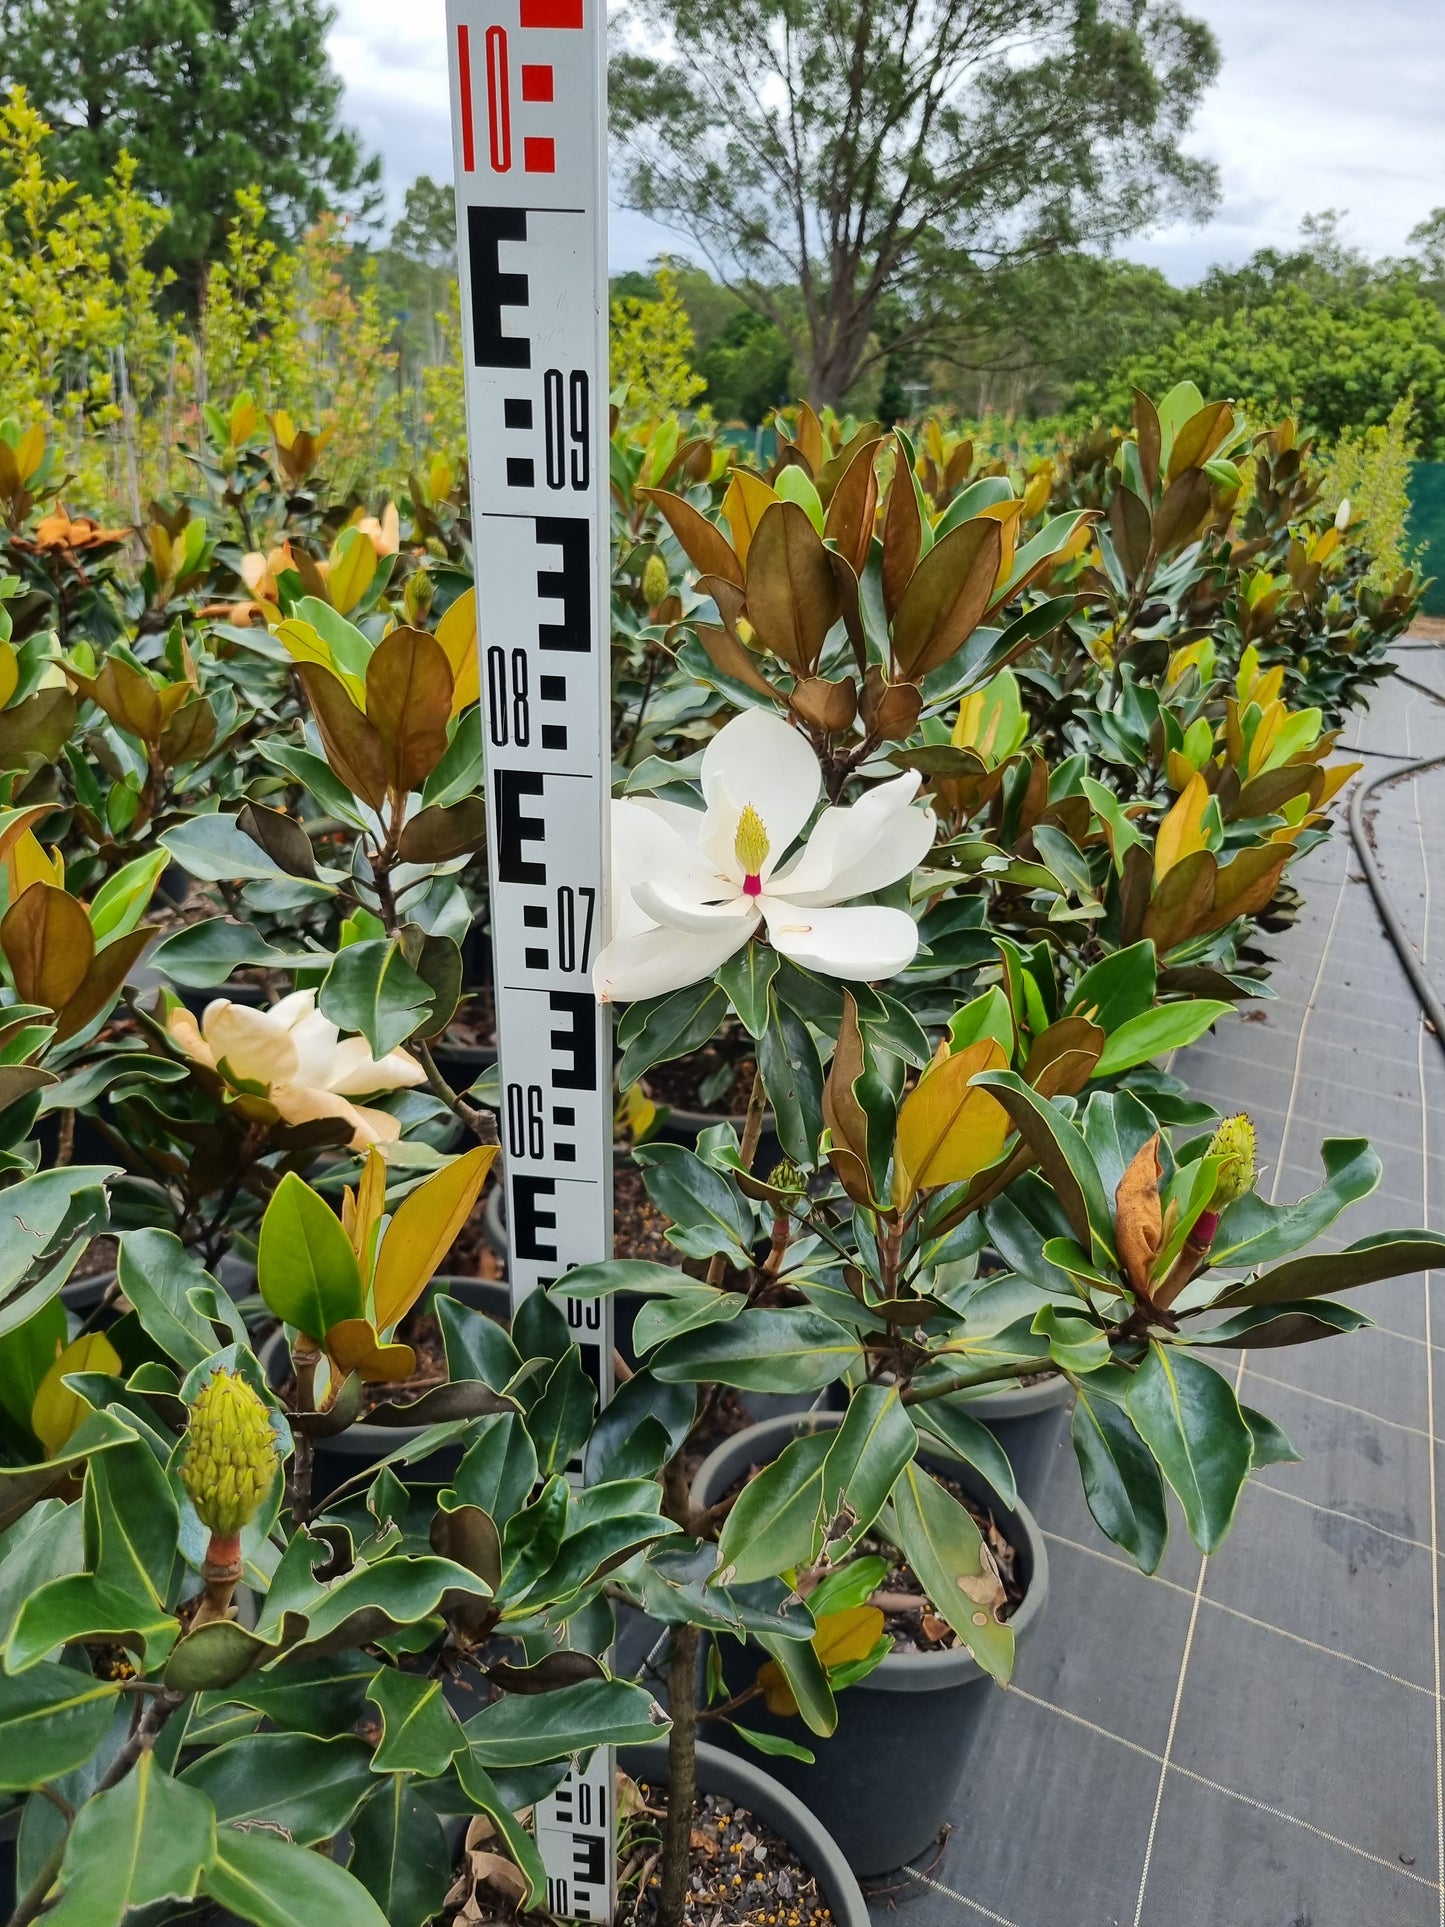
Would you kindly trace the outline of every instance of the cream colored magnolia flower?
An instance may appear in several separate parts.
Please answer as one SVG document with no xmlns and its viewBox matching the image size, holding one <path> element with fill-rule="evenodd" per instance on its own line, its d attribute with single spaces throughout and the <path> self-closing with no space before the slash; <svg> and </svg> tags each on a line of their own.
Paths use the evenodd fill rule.
<svg viewBox="0 0 1445 1927">
<path fill-rule="evenodd" d="M 812 816 L 822 788 L 819 760 L 804 738 L 779 717 L 759 709 L 734 717 L 707 746 L 700 771 L 706 808 L 701 811 L 655 799 L 620 799 L 611 806 L 612 930 L 594 966 L 594 989 L 602 1002 L 643 1000 L 708 977 L 762 927 L 774 948 L 803 967 L 857 982 L 893 977 L 911 962 L 919 945 L 916 923 L 904 910 L 845 901 L 881 890 L 914 871 L 932 845 L 937 823 L 931 811 L 912 807 L 921 779 L 914 771 L 879 785 L 850 806 L 825 809 L 795 856 L 784 862 Z"/>
<path fill-rule="evenodd" d="M 371 542 L 379 559 L 399 552 L 399 517 L 395 503 L 388 502 L 380 518 L 370 515 L 356 517 L 353 523 Z"/>
<path fill-rule="evenodd" d="M 421 1067 L 406 1051 L 395 1050 L 378 1062 L 371 1058 L 364 1037 L 341 1038 L 338 1027 L 317 1010 L 314 990 L 293 992 L 271 1008 L 261 1009 L 220 999 L 207 1005 L 200 1024 L 184 1006 L 173 1009 L 167 1021 L 171 1037 L 196 1062 L 213 1070 L 235 1089 L 256 1085 L 285 1122 L 298 1124 L 319 1118 L 339 1118 L 352 1126 L 351 1148 L 358 1150 L 397 1139 L 400 1123 L 387 1113 L 352 1103 L 351 1099 L 418 1085 L 425 1080 Z"/>
</svg>

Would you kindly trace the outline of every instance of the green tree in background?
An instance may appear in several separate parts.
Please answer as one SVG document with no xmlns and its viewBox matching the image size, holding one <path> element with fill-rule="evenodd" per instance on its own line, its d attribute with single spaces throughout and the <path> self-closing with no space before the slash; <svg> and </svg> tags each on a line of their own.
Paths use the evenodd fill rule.
<svg viewBox="0 0 1445 1927">
<path fill-rule="evenodd" d="M 1330 444 L 1347 431 L 1386 424 L 1401 397 L 1413 396 L 1412 433 L 1426 459 L 1445 459 L 1445 210 L 1440 210 L 1414 232 L 1415 256 L 1373 262 L 1341 240 L 1339 215 L 1332 211 L 1306 219 L 1297 250 L 1261 250 L 1240 267 L 1212 269 L 1196 288 L 1178 294 L 1174 311 L 1183 318 L 1166 339 L 1143 346 L 1123 344 L 1124 353 L 1100 364 L 1109 372 L 1076 386 L 1071 414 L 1127 421 L 1134 386 L 1165 388 L 1182 377 L 1266 415 L 1296 409 L 1309 429 Z"/>
<path fill-rule="evenodd" d="M 1086 244 L 1103 247 L 1167 215 L 1201 213 L 1214 196 L 1213 169 L 1181 152 L 1179 142 L 1218 63 L 1207 27 L 1160 0 L 809 0 L 630 0 L 612 63 L 612 121 L 625 193 L 634 204 L 689 234 L 725 282 L 788 341 L 812 401 L 837 404 L 876 363 L 914 345 L 942 343 L 988 314 L 998 271 Z M 901 301 L 908 320 L 885 346 L 873 329 L 885 293 Z M 678 50 L 663 60 L 641 50 L 644 40 Z"/>
<path fill-rule="evenodd" d="M 216 258 L 238 187 L 259 186 L 277 234 L 292 239 L 327 209 L 368 215 L 376 204 L 379 161 L 365 159 L 356 138 L 338 119 L 343 84 L 328 63 L 324 42 L 335 12 L 321 0 L 0 0 L 0 82 L 21 84 L 54 131 L 53 161 L 85 190 L 98 191 L 124 149 L 137 161 L 136 184 L 170 211 L 171 218 L 157 246 L 158 264 L 175 268 L 181 288 L 194 302 L 207 260 Z"/>
</svg>

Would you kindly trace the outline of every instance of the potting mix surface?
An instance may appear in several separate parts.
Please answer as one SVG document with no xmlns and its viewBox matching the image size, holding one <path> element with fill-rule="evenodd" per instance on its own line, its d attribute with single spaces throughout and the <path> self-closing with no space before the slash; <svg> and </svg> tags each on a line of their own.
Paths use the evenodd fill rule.
<svg viewBox="0 0 1445 1927">
<path fill-rule="evenodd" d="M 833 1917 L 815 1879 L 784 1840 L 754 1816 L 720 1796 L 706 1794 L 697 1800 L 692 1837 L 692 1861 L 685 1919 L 690 1927 L 828 1927 Z M 656 1863 L 661 1841 L 661 1823 L 667 1809 L 667 1789 L 640 1782 L 636 1784 L 643 1808 L 630 1819 L 623 1839 L 628 1861 L 620 1868 L 619 1882 L 625 1896 L 618 1918 L 627 1927 L 650 1927 L 655 1918 L 659 1878 Z M 625 1902 L 632 1881 L 638 1882 L 631 1908 Z"/>
</svg>

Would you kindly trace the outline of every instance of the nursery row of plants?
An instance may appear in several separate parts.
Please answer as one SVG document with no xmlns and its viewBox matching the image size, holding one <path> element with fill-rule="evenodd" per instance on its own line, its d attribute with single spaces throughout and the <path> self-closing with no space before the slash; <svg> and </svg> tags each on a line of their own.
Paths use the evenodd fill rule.
<svg viewBox="0 0 1445 1927">
<path fill-rule="evenodd" d="M 1384 674 L 1421 591 L 1410 575 L 1379 584 L 1369 522 L 1321 508 L 1316 453 L 1290 420 L 1262 429 L 1184 384 L 1111 431 L 1020 471 L 930 421 L 913 433 L 790 409 L 766 473 L 692 421 L 613 413 L 613 903 L 580 961 L 617 1012 L 617 1253 L 510 1307 L 498 1160 L 527 1146 L 526 1067 L 493 1064 L 482 734 L 526 745 L 533 704 L 471 578 L 466 479 L 438 457 L 392 502 L 330 488 L 325 434 L 241 395 L 202 411 L 188 489 L 125 528 L 88 517 L 40 425 L 0 423 L 0 959 L 0 1770 L 15 1853 L 11 1925 L 178 1918 L 410 1926 L 554 1907 L 527 1817 L 580 1753 L 625 1748 L 623 1914 L 650 1920 L 864 1918 L 856 1880 L 920 1852 L 946 1811 L 984 1681 L 1004 1682 L 1046 1599 L 1047 1558 L 1008 1449 L 1019 1414 L 1066 1399 L 1085 1497 L 1103 1534 L 1152 1572 L 1174 1519 L 1206 1551 L 1221 1542 L 1251 1471 L 1295 1455 L 1283 1431 L 1231 1389 L 1240 1350 L 1344 1336 L 1367 1321 L 1339 1292 L 1441 1263 L 1442 1239 L 1410 1228 L 1302 1255 L 1381 1175 L 1368 1142 L 1331 1139 L 1308 1197 L 1265 1199 L 1247 1117 L 1220 1119 L 1167 1069 L 1172 1053 L 1269 988 L 1269 941 L 1298 909 L 1292 866 L 1329 834 L 1339 728 Z M 692 1819 L 697 1784 L 775 1830 L 800 1870 L 762 1893 L 710 1867 Z M 614 1303 L 619 1392 L 600 1412 L 575 1337 L 599 1299 Z"/>
</svg>

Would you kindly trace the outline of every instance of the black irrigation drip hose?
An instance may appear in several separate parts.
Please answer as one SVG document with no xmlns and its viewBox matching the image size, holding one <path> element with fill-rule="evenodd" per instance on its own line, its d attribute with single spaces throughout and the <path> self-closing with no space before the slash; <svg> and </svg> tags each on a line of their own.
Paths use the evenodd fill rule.
<svg viewBox="0 0 1445 1927">
<path fill-rule="evenodd" d="M 1368 838 L 1364 821 L 1364 805 L 1371 794 L 1384 784 L 1412 780 L 1429 770 L 1445 764 L 1445 753 L 1403 763 L 1399 767 L 1383 770 L 1353 791 L 1349 811 L 1349 830 L 1384 929 L 1399 958 L 1423 1011 L 1441 1046 L 1445 1050 L 1445 1010 L 1396 911 Z M 1426 691 L 1439 701 L 1438 692 Z"/>
</svg>

